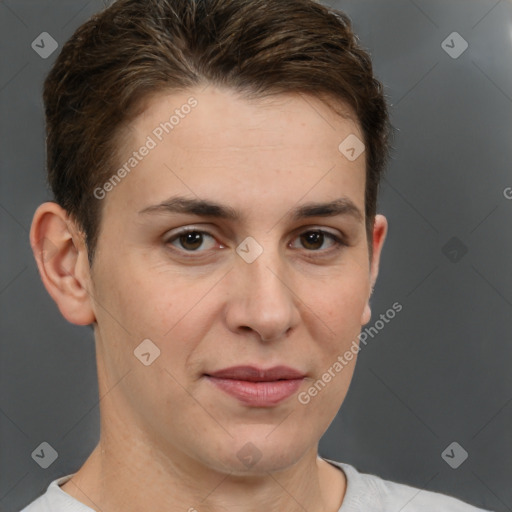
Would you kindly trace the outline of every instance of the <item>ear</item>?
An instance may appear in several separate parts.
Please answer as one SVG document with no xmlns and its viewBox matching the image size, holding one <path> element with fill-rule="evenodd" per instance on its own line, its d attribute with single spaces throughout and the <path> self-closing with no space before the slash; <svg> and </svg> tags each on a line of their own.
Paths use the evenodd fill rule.
<svg viewBox="0 0 512 512">
<path fill-rule="evenodd" d="M 361 319 L 361 325 L 365 325 L 370 321 L 371 315 L 371 309 L 369 301 L 370 298 L 377 279 L 382 248 L 387 234 L 388 228 L 387 218 L 380 214 L 376 214 L 373 229 L 373 252 L 370 267 L 370 285 L 371 287 L 368 293 L 368 297 Z"/>
<path fill-rule="evenodd" d="M 46 202 L 38 207 L 33 218 L 30 233 L 30 242 L 42 281 L 48 292 L 56 303 L 62 315 L 71 323 L 78 325 L 88 325 L 96 321 L 92 306 L 93 300 L 90 291 L 90 272 L 86 248 L 83 236 L 64 210 L 57 204 L 53 202 Z"/>
</svg>

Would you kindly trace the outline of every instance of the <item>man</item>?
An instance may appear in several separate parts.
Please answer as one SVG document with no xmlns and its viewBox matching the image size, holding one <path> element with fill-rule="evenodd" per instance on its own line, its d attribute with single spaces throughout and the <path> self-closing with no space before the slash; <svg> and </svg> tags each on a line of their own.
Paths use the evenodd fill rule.
<svg viewBox="0 0 512 512">
<path fill-rule="evenodd" d="M 371 316 L 369 298 L 377 278 L 380 256 L 387 230 L 386 218 L 376 213 L 377 190 L 388 152 L 389 120 L 381 84 L 374 78 L 370 58 L 358 45 L 347 16 L 310 0 L 119 0 L 80 27 L 63 48 L 44 85 L 48 176 L 56 201 L 42 204 L 34 215 L 30 239 L 44 285 L 69 323 L 94 327 L 100 392 L 101 434 L 98 445 L 78 472 L 53 481 L 45 494 L 23 510 L 29 512 L 149 510 L 307 512 L 479 510 L 459 500 L 360 473 L 351 465 L 319 458 L 317 444 L 345 400 L 357 357 L 343 358 Z"/>
</svg>

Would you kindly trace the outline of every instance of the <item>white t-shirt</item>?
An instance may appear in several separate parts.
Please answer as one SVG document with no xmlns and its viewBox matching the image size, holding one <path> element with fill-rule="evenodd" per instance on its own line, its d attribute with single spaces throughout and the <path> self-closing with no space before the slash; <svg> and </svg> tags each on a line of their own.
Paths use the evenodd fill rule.
<svg viewBox="0 0 512 512">
<path fill-rule="evenodd" d="M 342 505 L 338 512 L 482 512 L 491 512 L 470 505 L 460 500 L 440 493 L 424 490 L 407 485 L 385 480 L 375 475 L 362 473 L 349 464 L 323 459 L 344 471 L 347 482 L 346 490 Z M 94 512 L 91 508 L 83 504 L 58 487 L 74 476 L 71 474 L 57 479 L 50 483 L 45 493 L 26 506 L 21 512 Z"/>
</svg>

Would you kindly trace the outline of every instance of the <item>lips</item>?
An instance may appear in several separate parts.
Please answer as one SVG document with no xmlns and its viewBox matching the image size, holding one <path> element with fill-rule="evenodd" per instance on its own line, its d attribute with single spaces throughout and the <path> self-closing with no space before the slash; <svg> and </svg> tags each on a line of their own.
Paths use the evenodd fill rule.
<svg viewBox="0 0 512 512">
<path fill-rule="evenodd" d="M 301 379 L 306 376 L 298 370 L 285 366 L 277 366 L 267 369 L 262 369 L 252 366 L 236 366 L 219 370 L 208 375 L 212 377 L 227 379 L 240 380 L 252 382 L 267 382 L 283 380 Z"/>
<path fill-rule="evenodd" d="M 294 394 L 300 387 L 305 376 L 301 371 L 285 366 L 277 366 L 267 369 L 263 369 L 252 366 L 237 366 L 216 371 L 205 376 L 216 388 L 233 397 L 246 406 L 259 407 L 269 407 L 274 406 Z"/>
</svg>

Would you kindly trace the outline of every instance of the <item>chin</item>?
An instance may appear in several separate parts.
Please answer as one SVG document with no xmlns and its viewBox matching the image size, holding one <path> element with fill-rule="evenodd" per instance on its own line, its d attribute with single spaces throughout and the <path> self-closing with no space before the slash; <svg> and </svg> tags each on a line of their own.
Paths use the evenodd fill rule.
<svg viewBox="0 0 512 512">
<path fill-rule="evenodd" d="M 218 446 L 218 450 L 222 450 L 214 458 L 216 465 L 220 462 L 223 471 L 227 471 L 235 475 L 264 475 L 268 473 L 283 471 L 297 463 L 313 445 L 302 439 L 295 438 L 284 429 L 278 434 L 275 426 L 263 428 L 259 425 L 259 431 L 253 428 L 249 429 L 244 435 L 237 435 L 228 439 L 226 444 Z"/>
</svg>

